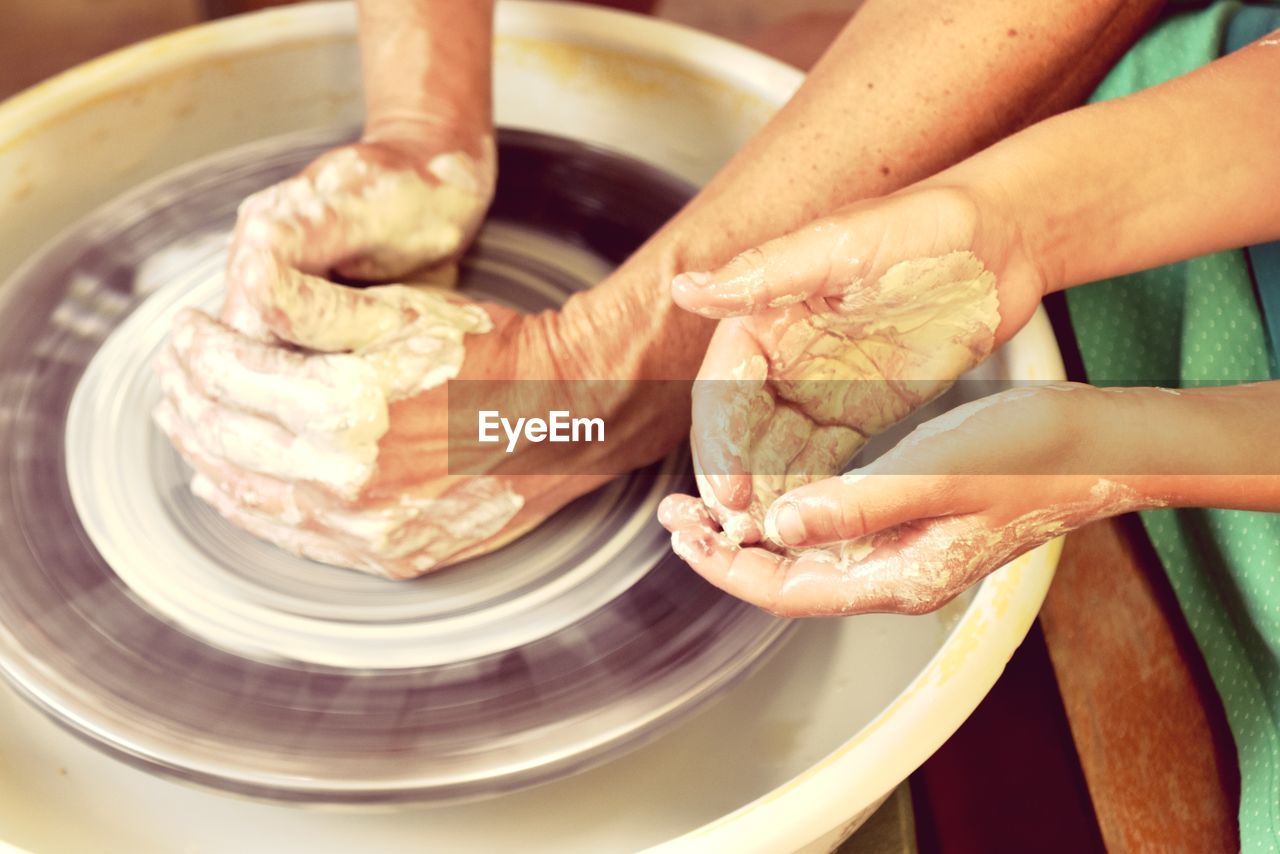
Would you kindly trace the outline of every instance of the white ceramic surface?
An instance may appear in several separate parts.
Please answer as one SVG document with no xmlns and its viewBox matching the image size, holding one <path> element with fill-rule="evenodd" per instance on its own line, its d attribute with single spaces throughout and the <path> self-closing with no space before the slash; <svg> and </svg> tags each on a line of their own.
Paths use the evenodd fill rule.
<svg viewBox="0 0 1280 854">
<path fill-rule="evenodd" d="M 0 699 L 0 840 L 34 851 L 319 851 L 500 850 L 605 851 L 664 844 L 667 850 L 780 850 L 828 847 L 946 739 L 988 691 L 1035 617 L 1061 547 L 1052 543 L 1016 561 L 984 583 L 968 605 L 921 618 L 880 616 L 810 623 L 756 675 L 676 731 L 621 760 L 566 780 L 489 801 L 425 810 L 348 814 L 244 802 L 155 779 L 96 753 L 38 715 L 4 688 Z M 62 228 L 131 185 L 204 154 L 286 131 L 358 121 L 360 109 L 352 11 L 345 3 L 287 8 L 208 25 L 143 44 L 73 70 L 0 105 L 0 279 Z M 605 144 L 699 182 L 711 175 L 800 83 L 799 73 L 742 48 L 661 22 L 578 6 L 510 1 L 500 10 L 496 103 L 499 122 Z M 1041 314 L 994 360 L 990 372 L 1023 380 L 1061 379 L 1062 367 L 1046 317 Z"/>
</svg>

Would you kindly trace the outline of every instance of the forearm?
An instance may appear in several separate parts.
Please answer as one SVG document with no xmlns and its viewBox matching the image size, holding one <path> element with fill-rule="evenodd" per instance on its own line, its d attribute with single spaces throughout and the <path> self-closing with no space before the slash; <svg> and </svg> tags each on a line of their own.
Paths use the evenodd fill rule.
<svg viewBox="0 0 1280 854">
<path fill-rule="evenodd" d="M 618 300 L 629 317 L 644 318 L 608 358 L 608 364 L 650 376 L 689 377 L 696 372 L 713 323 L 675 309 L 667 290 L 671 277 L 682 270 L 715 268 L 738 253 L 851 201 L 885 194 L 946 167 L 1021 126 L 1079 102 L 1140 31 L 1159 2 L 1033 3 L 999 0 L 957 6 L 943 1 L 903 5 L 892 0 L 868 0 L 814 69 L 796 96 L 715 178 L 694 201 L 592 297 Z"/>
<path fill-rule="evenodd" d="M 1128 485 L 1153 506 L 1204 507 L 1280 511 L 1280 418 L 1280 381 L 1244 385 L 1178 390 L 1147 388 L 1087 390 L 1076 411 L 1083 415 L 1076 437 L 1089 448 L 1074 466 L 1078 473 L 1099 475 Z"/>
<path fill-rule="evenodd" d="M 478 143 L 492 132 L 491 103 L 492 26 L 493 0 L 358 0 L 359 36 L 367 113 L 366 139 L 422 140 L 438 151 L 461 150 L 479 157 Z"/>
<path fill-rule="evenodd" d="M 1049 120 L 1005 140 L 937 178 L 994 192 L 1006 218 L 1021 223 L 1028 254 L 1039 261 L 1049 291 L 1153 267 L 1225 249 L 1263 242 L 1280 236 L 1280 112 L 1275 109 L 1276 80 L 1280 79 L 1280 45 L 1253 45 L 1184 77 L 1122 99 L 1090 106 Z"/>
</svg>

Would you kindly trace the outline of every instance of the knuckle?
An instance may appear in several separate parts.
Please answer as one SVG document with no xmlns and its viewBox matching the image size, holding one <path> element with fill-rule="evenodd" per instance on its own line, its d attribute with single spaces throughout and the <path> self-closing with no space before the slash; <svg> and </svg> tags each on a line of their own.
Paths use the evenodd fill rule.
<svg viewBox="0 0 1280 854">
<path fill-rule="evenodd" d="M 945 604 L 945 600 L 940 599 L 934 590 L 927 589 L 921 590 L 915 590 L 910 593 L 899 592 L 894 598 L 894 610 L 900 613 L 913 616 L 919 616 L 931 613 Z"/>
<path fill-rule="evenodd" d="M 948 572 L 931 570 L 909 578 L 903 578 L 894 591 L 894 607 L 897 612 L 916 616 L 932 613 L 953 599 L 959 592 L 952 580 L 952 575 Z"/>
<path fill-rule="evenodd" d="M 820 516 L 826 516 L 825 522 L 831 533 L 842 539 L 854 539 L 865 535 L 870 529 L 872 523 L 864 505 L 858 500 L 850 498 L 843 498 L 836 507 L 834 511 L 824 508 Z"/>
<path fill-rule="evenodd" d="M 732 272 L 740 273 L 755 269 L 766 265 L 769 257 L 764 248 L 760 246 L 754 246 L 740 252 L 731 260 L 727 266 Z"/>
</svg>

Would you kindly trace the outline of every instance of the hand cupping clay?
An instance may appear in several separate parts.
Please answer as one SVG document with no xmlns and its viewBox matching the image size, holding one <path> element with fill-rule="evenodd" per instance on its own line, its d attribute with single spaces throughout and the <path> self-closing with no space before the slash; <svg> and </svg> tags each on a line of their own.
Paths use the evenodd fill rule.
<svg viewBox="0 0 1280 854">
<path fill-rule="evenodd" d="M 727 399 L 708 400 L 703 407 L 694 397 L 700 420 L 729 446 L 731 453 L 745 464 L 745 470 L 753 472 L 751 505 L 743 511 L 730 510 L 719 502 L 695 453 L 695 473 L 701 495 L 732 540 L 738 543 L 756 542 L 761 538 L 760 520 L 764 518 L 766 508 L 780 495 L 811 480 L 811 473 L 836 470 L 855 453 L 864 440 L 859 432 L 846 426 L 818 424 L 789 401 L 775 397 L 767 388 L 768 365 L 763 357 L 755 356 L 735 370 Z"/>
<path fill-rule="evenodd" d="M 994 333 L 1000 322 L 995 278 L 971 252 L 953 252 L 943 256 L 903 261 L 891 267 L 876 282 L 850 282 L 837 301 L 828 301 L 829 310 L 817 312 L 802 304 L 785 305 L 767 314 L 767 321 L 775 331 L 766 357 L 755 357 L 735 374 L 736 400 L 719 403 L 726 436 L 733 436 L 744 471 L 753 474 L 751 506 L 736 512 L 719 503 L 704 476 L 699 475 L 699 492 L 731 540 L 746 545 L 762 539 L 765 512 L 783 492 L 836 473 L 868 439 L 944 392 L 960 375 L 983 360 L 994 347 Z"/>
<path fill-rule="evenodd" d="M 232 286 L 223 319 L 250 337 L 267 338 L 274 332 L 298 345 L 325 351 L 356 349 L 345 337 L 354 329 L 373 337 L 399 325 L 378 302 L 360 298 L 365 291 L 331 288 L 327 277 L 331 271 L 350 278 L 371 281 L 398 279 L 425 267 L 442 265 L 456 258 L 480 225 L 493 187 L 493 141 L 484 140 L 485 156 L 479 161 L 457 152 L 435 156 L 425 167 L 425 175 L 414 169 L 388 169 L 370 163 L 353 148 L 340 149 L 318 160 L 309 173 L 290 179 L 247 198 L 241 205 L 228 273 Z"/>
<path fill-rule="evenodd" d="M 427 489 L 374 501 L 363 493 L 377 472 L 380 443 L 392 428 L 391 405 L 440 385 L 458 374 L 465 357 L 465 336 L 487 333 L 493 326 L 484 308 L 434 288 L 395 284 L 356 289 L 328 281 L 328 271 L 383 279 L 449 260 L 459 252 L 482 218 L 493 179 L 462 154 L 441 155 L 426 167 L 433 183 L 412 170 L 377 169 L 346 148 L 321 159 L 312 177 L 296 177 L 245 201 L 228 269 L 229 289 L 223 324 L 194 309 L 180 314 L 157 367 L 165 397 L 154 414 L 157 423 L 196 471 L 191 489 L 233 523 L 296 554 L 389 577 L 413 577 L 499 532 L 518 512 L 524 500 L 496 477 L 439 478 Z"/>
<path fill-rule="evenodd" d="M 925 521 L 908 529 L 891 529 L 860 539 L 826 547 L 787 550 L 791 566 L 781 597 L 804 599 L 802 587 L 820 585 L 824 591 L 846 590 L 844 601 L 823 595 L 821 614 L 828 615 L 865 612 L 871 610 L 910 614 L 931 613 L 992 572 L 1022 554 L 1099 518 L 1160 506 L 1160 502 L 1142 496 L 1128 486 L 1103 478 L 1096 481 L 1083 499 L 1029 512 L 998 526 L 968 515 Z M 833 585 L 830 573 L 837 572 L 840 582 Z M 789 616 L 806 616 L 811 614 L 790 612 Z"/>
</svg>

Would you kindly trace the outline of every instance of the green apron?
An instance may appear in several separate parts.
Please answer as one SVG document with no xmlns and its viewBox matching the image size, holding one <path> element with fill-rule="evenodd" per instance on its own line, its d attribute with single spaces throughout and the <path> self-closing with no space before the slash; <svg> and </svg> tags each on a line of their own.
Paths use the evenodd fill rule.
<svg viewBox="0 0 1280 854">
<path fill-rule="evenodd" d="M 1237 748 L 1241 775 L 1240 832 L 1244 851 L 1280 851 L 1280 514 L 1198 509 L 1150 511 L 1140 514 L 1219 691 Z M 1223 253 L 1073 289 L 1066 298 L 1088 378 L 1095 384 L 1134 384 L 1187 385 L 1259 381 L 1276 377 L 1276 342 L 1267 339 L 1280 333 L 1280 243 Z M 1162 19 L 1112 70 L 1092 98 L 1096 101 L 1122 96 L 1199 68 L 1219 56 L 1280 27 L 1280 7 L 1219 3 L 1193 11 L 1182 11 Z"/>
</svg>

